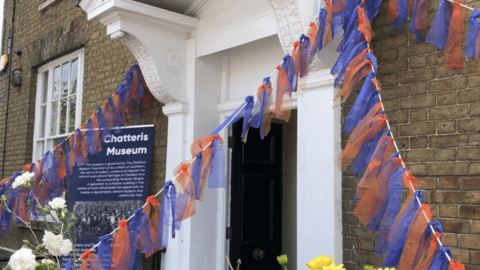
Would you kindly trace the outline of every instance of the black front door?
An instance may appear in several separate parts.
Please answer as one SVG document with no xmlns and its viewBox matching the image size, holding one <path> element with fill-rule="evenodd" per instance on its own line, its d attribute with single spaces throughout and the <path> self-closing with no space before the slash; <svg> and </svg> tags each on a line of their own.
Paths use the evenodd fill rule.
<svg viewBox="0 0 480 270">
<path fill-rule="evenodd" d="M 282 188 L 282 125 L 273 123 L 269 134 L 262 140 L 257 129 L 249 128 L 247 144 L 241 143 L 242 121 L 239 121 L 233 128 L 233 139 L 231 198 L 230 259 L 235 266 L 239 257 L 242 261 L 241 270 L 266 270 L 281 269 L 275 257 L 281 254 L 281 232 Z"/>
</svg>

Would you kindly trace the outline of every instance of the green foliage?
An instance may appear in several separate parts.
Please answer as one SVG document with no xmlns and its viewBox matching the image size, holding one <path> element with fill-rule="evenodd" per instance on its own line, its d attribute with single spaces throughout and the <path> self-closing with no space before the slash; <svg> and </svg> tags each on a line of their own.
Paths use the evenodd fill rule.
<svg viewBox="0 0 480 270">
<path fill-rule="evenodd" d="M 363 268 L 363 270 L 374 270 L 374 267 L 370 265 L 365 265 Z"/>
<path fill-rule="evenodd" d="M 35 270 L 60 270 L 61 268 L 56 264 L 49 263 L 51 264 L 49 264 L 45 263 L 43 264 L 37 264 L 37 267 L 36 265 Z"/>
<path fill-rule="evenodd" d="M 3 267 L 3 270 L 12 270 L 10 266 L 6 265 L 8 266 Z"/>
</svg>

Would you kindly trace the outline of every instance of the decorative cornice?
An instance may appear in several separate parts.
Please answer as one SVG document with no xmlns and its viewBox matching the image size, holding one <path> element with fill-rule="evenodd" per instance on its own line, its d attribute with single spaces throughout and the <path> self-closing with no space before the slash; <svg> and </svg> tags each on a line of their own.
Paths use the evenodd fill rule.
<svg viewBox="0 0 480 270">
<path fill-rule="evenodd" d="M 282 46 L 284 49 L 285 53 L 290 52 L 293 48 L 293 44 L 304 31 L 302 25 L 299 11 L 295 0 L 268 0 L 270 3 L 274 12 L 277 22 L 279 30 L 279 36 Z M 328 68 L 320 62 L 317 55 L 313 60 L 309 67 L 310 70 L 315 70 Z"/>
<path fill-rule="evenodd" d="M 160 77 L 153 59 L 151 55 L 144 46 L 142 42 L 132 35 L 123 31 L 117 31 L 111 34 L 111 38 L 120 40 L 133 53 L 139 64 L 148 87 L 153 96 L 158 100 L 164 104 L 174 103 L 176 100 L 171 97 L 165 89 L 160 79 Z"/>
<path fill-rule="evenodd" d="M 174 103 L 166 104 L 166 105 L 162 107 L 162 112 L 168 117 L 176 116 L 180 115 L 184 115 L 188 113 L 189 108 L 189 104 L 187 103 L 180 102 L 176 102 Z"/>
</svg>

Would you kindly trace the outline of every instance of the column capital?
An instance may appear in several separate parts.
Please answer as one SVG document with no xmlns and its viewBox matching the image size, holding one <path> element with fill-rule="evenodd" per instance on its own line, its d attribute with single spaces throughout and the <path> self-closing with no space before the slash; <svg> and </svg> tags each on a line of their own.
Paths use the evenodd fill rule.
<svg viewBox="0 0 480 270">
<path fill-rule="evenodd" d="M 183 115 L 187 114 L 189 110 L 189 105 L 188 103 L 180 102 L 174 102 L 176 103 L 171 103 L 163 106 L 162 108 L 162 112 L 168 117 Z"/>
</svg>

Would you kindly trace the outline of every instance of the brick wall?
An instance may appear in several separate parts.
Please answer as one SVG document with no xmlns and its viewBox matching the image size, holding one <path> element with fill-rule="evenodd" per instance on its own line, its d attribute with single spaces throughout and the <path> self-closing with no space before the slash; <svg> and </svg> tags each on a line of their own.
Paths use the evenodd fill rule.
<svg viewBox="0 0 480 270">
<path fill-rule="evenodd" d="M 17 0 L 16 8 L 13 51 L 21 50 L 24 54 L 20 57 L 13 55 L 13 64 L 12 69 L 23 68 L 22 87 L 11 88 L 6 146 L 5 178 L 16 171 L 22 170 L 24 164 L 31 162 L 35 107 L 36 85 L 36 71 L 33 67 L 70 52 L 81 46 L 85 46 L 84 81 L 84 92 L 82 108 L 82 122 L 114 92 L 129 67 L 137 62 L 133 55 L 121 42 L 111 40 L 106 34 L 106 29 L 103 25 L 88 22 L 86 14 L 81 8 L 76 8 L 74 0 L 58 0 L 51 6 L 42 12 L 38 12 L 39 1 L 33 0 Z M 149 192 L 153 194 L 163 186 L 165 173 L 167 126 L 167 119 L 161 111 L 162 104 L 153 98 L 148 108 L 142 109 L 140 121 L 129 121 L 128 125 L 145 124 L 155 124 L 155 135 L 150 186 Z M 26 238 L 30 234 L 27 229 L 12 227 L 8 234 L 0 237 L 0 245 L 17 250 L 22 245 L 21 240 Z M 5 119 L 7 74 L 0 74 L 0 149 L 3 145 L 3 130 Z M 5 0 L 6 18 L 4 48 L 6 54 L 7 39 L 9 35 L 13 0 Z M 0 150 L 0 159 L 2 154 Z"/>
<path fill-rule="evenodd" d="M 455 259 L 465 264 L 467 270 L 480 270 L 480 134 L 480 87 L 480 70 L 475 61 L 466 61 L 463 71 L 444 67 L 444 54 L 424 41 L 415 44 L 415 35 L 407 31 L 410 21 L 400 31 L 390 28 L 386 12 L 388 1 L 383 1 L 381 11 L 372 24 L 375 34 L 372 44 L 378 63 L 379 78 L 383 86 L 382 95 L 388 118 L 402 155 L 408 166 L 419 179 L 421 188 L 424 192 L 426 201 L 431 208 L 434 219 L 442 222 L 444 230 L 443 243 L 451 248 Z M 351 214 L 356 204 L 350 205 L 358 181 L 350 170 L 343 174 L 343 223 L 344 247 L 343 258 L 347 269 L 362 269 L 366 263 L 380 267 L 384 258 L 374 255 L 375 242 L 377 235 L 358 223 L 357 218 Z M 428 28 L 433 19 L 439 0 L 428 2 Z M 343 110 L 343 119 L 347 116 L 354 99 L 353 96 Z M 344 142 L 348 139 L 348 134 L 342 134 Z M 471 15 L 471 11 L 467 11 L 467 19 Z M 471 6 L 479 5 L 470 1 Z"/>
</svg>

